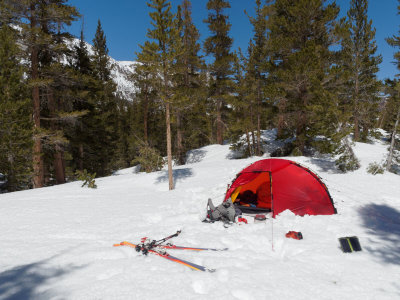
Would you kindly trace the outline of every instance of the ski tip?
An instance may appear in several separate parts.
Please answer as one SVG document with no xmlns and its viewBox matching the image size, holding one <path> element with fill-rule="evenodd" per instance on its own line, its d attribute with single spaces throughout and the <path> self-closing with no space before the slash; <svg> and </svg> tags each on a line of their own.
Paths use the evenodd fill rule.
<svg viewBox="0 0 400 300">
<path fill-rule="evenodd" d="M 216 269 L 206 269 L 206 271 L 211 273 L 216 272 Z"/>
<path fill-rule="evenodd" d="M 230 249 L 228 248 L 219 248 L 215 249 L 211 248 L 208 250 L 217 251 L 226 251 Z"/>
<path fill-rule="evenodd" d="M 115 247 L 120 246 L 122 246 L 122 244 L 120 243 L 112 245 Z"/>
</svg>

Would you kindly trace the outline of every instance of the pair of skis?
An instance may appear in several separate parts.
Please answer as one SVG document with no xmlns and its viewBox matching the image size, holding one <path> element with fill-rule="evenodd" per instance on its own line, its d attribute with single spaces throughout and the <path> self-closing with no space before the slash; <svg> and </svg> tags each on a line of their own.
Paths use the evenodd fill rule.
<svg viewBox="0 0 400 300">
<path fill-rule="evenodd" d="M 125 241 L 118 244 L 114 244 L 114 246 L 126 246 L 134 248 L 138 252 L 142 252 L 142 254 L 146 255 L 149 253 L 154 254 L 169 260 L 186 266 L 194 270 L 203 271 L 214 272 L 216 269 L 210 269 L 200 265 L 178 258 L 169 254 L 165 251 L 166 249 L 179 250 L 205 251 L 222 251 L 229 250 L 226 248 L 222 249 L 208 248 L 200 248 L 180 246 L 174 245 L 169 243 L 164 245 L 163 243 L 170 239 L 179 235 L 182 231 L 177 231 L 176 233 L 158 241 L 154 240 L 150 240 L 146 237 L 141 239 L 141 244 L 135 244 Z"/>
</svg>

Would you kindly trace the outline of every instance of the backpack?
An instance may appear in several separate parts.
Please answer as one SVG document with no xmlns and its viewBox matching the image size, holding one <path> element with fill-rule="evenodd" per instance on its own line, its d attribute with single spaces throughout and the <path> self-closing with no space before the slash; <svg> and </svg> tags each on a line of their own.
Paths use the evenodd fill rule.
<svg viewBox="0 0 400 300">
<path fill-rule="evenodd" d="M 213 204 L 211 199 L 208 199 L 207 210 L 207 216 L 205 220 L 202 222 L 207 222 L 212 223 L 216 221 L 222 221 L 225 223 L 231 223 L 235 222 L 235 217 L 239 215 L 241 215 L 241 211 L 237 208 L 235 207 L 231 201 L 226 201 L 216 207 Z"/>
</svg>

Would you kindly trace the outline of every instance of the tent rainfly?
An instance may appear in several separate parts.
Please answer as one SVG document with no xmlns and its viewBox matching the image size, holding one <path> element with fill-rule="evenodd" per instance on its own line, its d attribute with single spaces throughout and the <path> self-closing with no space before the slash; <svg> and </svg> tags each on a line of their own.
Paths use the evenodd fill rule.
<svg viewBox="0 0 400 300">
<path fill-rule="evenodd" d="M 249 210 L 253 210 L 252 212 L 272 211 L 273 217 L 288 209 L 297 215 L 331 215 L 337 213 L 330 195 L 326 186 L 318 176 L 305 167 L 293 161 L 282 159 L 263 159 L 252 164 L 241 171 L 234 180 L 228 189 L 224 201 L 231 201 L 246 209 L 241 201 L 247 193 L 254 195 L 254 202 L 251 204 L 245 204 Z"/>
</svg>

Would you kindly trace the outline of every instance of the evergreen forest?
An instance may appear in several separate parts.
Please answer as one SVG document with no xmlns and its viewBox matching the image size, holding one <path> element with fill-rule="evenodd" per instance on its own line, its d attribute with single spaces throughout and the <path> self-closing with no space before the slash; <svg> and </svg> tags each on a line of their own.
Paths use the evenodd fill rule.
<svg viewBox="0 0 400 300">
<path fill-rule="evenodd" d="M 400 83 L 397 77 L 380 80 L 376 77 L 382 58 L 378 51 L 373 23 L 368 17 L 368 0 L 349 0 L 350 6 L 344 17 L 339 17 L 340 8 L 334 1 L 318 0 L 254 0 L 253 11 L 245 12 L 252 27 L 247 49 L 234 49 L 230 31 L 233 20 L 229 16 L 230 0 L 213 0 L 203 1 L 207 16 L 204 22 L 208 28 L 208 36 L 202 37 L 193 21 L 191 0 L 183 0 L 176 8 L 167 0 L 146 0 L 149 9 L 147 37 L 136 54 L 135 70 L 128 76 L 135 89 L 129 94 L 119 92 L 112 72 L 115 67 L 110 59 L 106 33 L 99 19 L 94 37 L 86 37 L 83 24 L 79 37 L 67 32 L 70 25 L 83 19 L 77 7 L 70 5 L 67 0 L 0 0 L 0 173 L 6 177 L 8 192 L 66 183 L 85 176 L 98 177 L 111 175 L 117 170 L 139 165 L 142 172 L 152 172 L 168 166 L 170 190 L 174 188 L 172 172 L 174 166 L 185 164 L 187 151 L 212 144 L 230 144 L 240 157 L 263 156 L 265 147 L 262 137 L 262 131 L 274 129 L 283 145 L 270 156 L 308 156 L 331 155 L 342 172 L 351 172 L 361 167 L 353 151 L 354 142 L 368 142 L 376 138 L 386 140 L 388 149 L 387 154 L 376 166 L 378 170 L 395 172 L 400 168 Z M 396 49 L 394 60 L 400 74 L 400 30 L 398 35 L 388 36 L 386 42 Z"/>
</svg>

